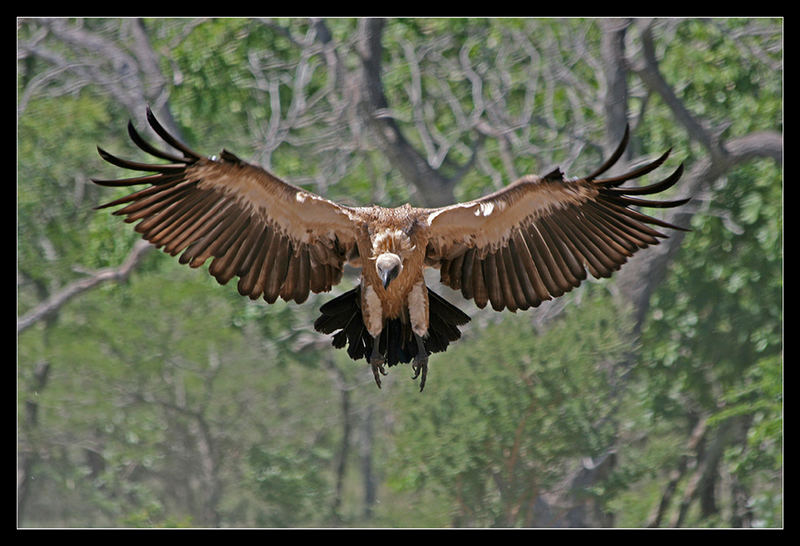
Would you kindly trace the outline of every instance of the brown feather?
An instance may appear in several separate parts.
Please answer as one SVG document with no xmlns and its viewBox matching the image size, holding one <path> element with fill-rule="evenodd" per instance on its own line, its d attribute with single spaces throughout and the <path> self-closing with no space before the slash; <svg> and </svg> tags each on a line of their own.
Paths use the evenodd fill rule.
<svg viewBox="0 0 800 546">
<path fill-rule="evenodd" d="M 561 225 L 573 240 L 581 247 L 581 251 L 587 260 L 592 262 L 595 268 L 599 271 L 601 276 L 608 276 L 612 270 L 616 268 L 617 264 L 611 255 L 613 250 L 604 244 L 603 240 L 597 239 L 593 239 L 583 223 L 576 219 L 574 210 L 566 210 Z"/>
<path fill-rule="evenodd" d="M 615 230 L 609 228 L 594 212 L 591 208 L 587 207 L 581 211 L 580 221 L 584 229 L 596 243 L 604 245 L 606 253 L 612 257 L 616 263 L 621 263 L 627 260 L 632 254 L 632 248 L 629 247 L 624 239 L 620 239 Z"/>
<path fill-rule="evenodd" d="M 498 275 L 498 269 L 496 263 L 496 258 L 495 253 L 491 252 L 486 255 L 481 264 L 483 273 L 483 277 L 486 284 L 491 305 L 494 310 L 499 311 L 503 309 L 504 305 L 504 301 L 501 284 Z"/>
<path fill-rule="evenodd" d="M 168 252 L 167 248 L 168 244 L 175 237 L 180 235 L 185 227 L 187 222 L 191 220 L 198 207 L 202 208 L 206 195 L 199 193 L 193 195 L 187 196 L 181 203 L 177 204 L 171 213 L 171 217 L 164 220 L 158 227 L 151 230 L 150 238 L 150 242 L 157 247 L 165 246 L 164 250 Z"/>
<path fill-rule="evenodd" d="M 273 237 L 271 230 L 268 230 L 265 234 L 261 246 L 261 251 L 251 267 L 258 272 L 257 278 L 250 296 L 254 299 L 262 296 L 265 290 L 272 264 L 266 260 L 270 250 Z"/>
<path fill-rule="evenodd" d="M 244 260 L 245 256 L 248 251 L 244 246 L 245 237 L 239 237 L 228 249 L 225 254 L 213 259 L 209 267 L 209 273 L 222 285 L 226 284 L 235 276 L 239 263 Z"/>
<path fill-rule="evenodd" d="M 161 200 L 175 192 L 179 192 L 189 186 L 195 185 L 194 183 L 177 177 L 174 181 L 163 185 L 155 185 L 97 207 L 99 209 L 117 205 L 117 204 L 130 203 L 126 206 L 113 212 L 114 215 L 119 215 L 128 216 Z M 125 181 L 129 183 L 130 179 Z"/>
<path fill-rule="evenodd" d="M 161 194 L 157 194 L 157 199 L 152 199 L 149 205 L 131 213 L 124 212 L 128 207 L 117 212 L 120 214 L 126 214 L 125 222 L 132 223 L 144 219 L 139 225 L 139 229 L 141 233 L 149 231 L 150 227 L 165 217 L 169 213 L 171 207 L 185 199 L 191 189 L 191 185 L 185 185 L 172 188 L 173 191 L 165 192 Z"/>
<path fill-rule="evenodd" d="M 492 263 L 497 284 L 497 289 L 499 296 L 497 304 L 492 301 L 493 307 L 497 312 L 505 308 L 514 313 L 517 309 L 516 301 L 511 290 L 511 283 L 505 271 L 505 264 L 502 247 L 497 252 L 492 254 L 493 258 Z"/>
<path fill-rule="evenodd" d="M 262 294 L 256 288 L 257 282 L 263 266 L 263 260 L 268 248 L 265 244 L 268 232 L 254 229 L 248 232 L 245 241 L 240 248 L 248 250 L 245 257 L 237 266 L 237 274 L 240 278 L 237 287 L 240 294 L 244 296 L 248 296 L 252 299 L 256 299 Z"/>
<path fill-rule="evenodd" d="M 299 261 L 295 255 L 290 255 L 288 262 L 288 267 L 280 291 L 280 297 L 286 301 L 290 301 L 294 296 L 295 287 L 298 264 Z"/>
<path fill-rule="evenodd" d="M 280 294 L 281 288 L 286 277 L 289 261 L 289 255 L 291 251 L 290 244 L 287 238 L 279 235 L 273 243 L 268 258 L 268 263 L 272 264 L 264 295 L 264 299 L 269 303 L 273 303 Z"/>
<path fill-rule="evenodd" d="M 538 274 L 550 295 L 557 297 L 569 290 L 573 283 L 567 280 L 568 267 L 560 262 L 560 258 L 553 255 L 535 223 L 525 229 L 521 229 L 521 234 L 526 244 L 531 260 Z"/>
<path fill-rule="evenodd" d="M 448 269 L 448 275 L 451 280 L 449 284 L 454 290 L 461 290 L 462 273 L 463 272 L 465 253 L 460 253 L 456 258 L 450 261 Z"/>
<path fill-rule="evenodd" d="M 538 306 L 541 302 L 533 287 L 527 271 L 523 262 L 526 258 L 518 249 L 520 236 L 517 232 L 510 240 L 507 248 L 508 258 L 513 269 L 519 292 L 520 303 L 519 308 L 523 310 Z M 524 250 L 525 254 L 527 254 L 527 249 Z M 506 268 L 509 269 L 509 264 Z"/>
<path fill-rule="evenodd" d="M 623 249 L 626 255 L 630 256 L 639 248 L 643 245 L 647 246 L 644 242 L 627 231 L 610 215 L 603 209 L 599 207 L 594 203 L 590 203 L 584 210 L 585 216 L 596 225 L 598 230 L 613 238 L 619 246 Z"/>
<path fill-rule="evenodd" d="M 440 278 L 442 283 L 447 285 L 454 289 L 455 289 L 454 282 L 450 274 L 450 270 L 452 266 L 452 260 L 441 259 L 439 260 Z"/>
<path fill-rule="evenodd" d="M 523 292 L 514 264 L 514 258 L 510 252 L 509 245 L 501 249 L 499 253 L 502 257 L 502 261 L 505 278 L 504 293 L 508 309 L 513 310 L 508 304 L 510 300 L 517 309 L 525 310 L 530 307 L 526 296 Z"/>
<path fill-rule="evenodd" d="M 683 199 L 660 201 L 648 198 L 672 187 L 682 175 L 682 166 L 661 182 L 625 189 L 623 183 L 650 173 L 665 162 L 669 153 L 621 175 L 599 179 L 621 157 L 629 138 L 628 129 L 613 155 L 586 178 L 567 178 L 559 168 L 542 177 L 527 174 L 507 187 L 473 201 L 432 209 L 341 206 L 283 181 L 223 149 L 219 158 L 204 158 L 170 135 L 147 109 L 147 119 L 154 132 L 178 153 L 162 151 L 148 143 L 129 122 L 127 131 L 135 146 L 165 163 L 157 164 L 125 160 L 98 148 L 101 157 L 116 167 L 149 173 L 120 180 L 93 180 L 99 185 L 114 187 L 147 186 L 97 208 L 123 205 L 113 214 L 123 216 L 149 242 L 194 268 L 213 258 L 208 272 L 223 285 L 238 275 L 237 290 L 243 295 L 273 303 L 279 297 L 302 304 L 313 293 L 329 290 L 342 279 L 344 262 L 361 268 L 361 285 L 323 307 L 323 315 L 315 324 L 322 332 L 335 333 L 334 346 L 347 348 L 351 358 L 373 357 L 373 348 L 388 352 L 391 363 L 408 362 L 423 345 L 415 344 L 411 331 L 425 339 L 424 350 L 437 352 L 461 335 L 457 327 L 469 318 L 424 287 L 423 267 L 438 267 L 441 281 L 483 308 L 490 302 L 493 309 L 525 310 L 577 287 L 589 273 L 596 277 L 610 276 L 638 250 L 657 243 L 664 235 L 655 228 L 683 229 L 630 207 L 675 207 L 687 202 Z M 379 255 L 398 262 L 396 277 L 385 286 L 376 269 Z"/>
<path fill-rule="evenodd" d="M 212 224 L 212 220 L 221 208 L 222 202 L 219 200 L 208 197 L 199 205 L 190 218 L 187 218 L 186 224 L 181 233 L 175 237 L 167 244 L 165 244 L 164 250 L 173 256 L 184 250 L 187 246 L 200 237 L 206 231 L 208 226 Z"/>
<path fill-rule="evenodd" d="M 309 252 L 309 288 L 313 293 L 317 293 L 325 291 L 327 283 L 328 268 L 326 264 L 321 264 L 311 258 L 311 252 Z"/>
<path fill-rule="evenodd" d="M 309 294 L 310 273 L 309 268 L 309 257 L 307 247 L 308 246 L 304 245 L 300 248 L 297 259 L 298 261 L 298 265 L 296 273 L 297 277 L 293 298 L 297 304 L 303 303 L 307 298 Z"/>
<path fill-rule="evenodd" d="M 686 203 L 685 199 L 661 201 L 633 196 L 657 194 L 673 186 L 683 173 L 681 165 L 667 178 L 654 184 L 629 188 L 622 187 L 622 183 L 646 175 L 665 163 L 669 151 L 652 161 L 618 176 L 599 179 L 621 157 L 629 138 L 627 127 L 622 141 L 611 157 L 587 177 L 569 179 L 558 169 L 543 177 L 526 175 L 507 187 L 476 200 L 425 211 L 431 230 L 429 247 L 438 255 L 447 257 L 441 281 L 452 287 L 460 285 L 464 297 L 477 297 L 463 286 L 465 276 L 473 274 L 466 259 L 456 266 L 458 252 L 465 254 L 474 248 L 474 255 L 483 257 L 479 263 L 488 298 L 496 309 L 502 304 L 523 308 L 520 293 L 527 304 L 535 305 L 548 298 L 559 296 L 580 284 L 589 273 L 596 277 L 608 277 L 639 249 L 657 243 L 664 235 L 649 225 L 674 229 L 681 228 L 635 210 L 631 206 L 656 207 L 674 207 Z M 472 279 L 471 290 L 481 285 L 480 280 Z M 530 297 L 536 293 L 536 302 Z M 457 267 L 463 271 L 459 277 Z"/>
<path fill-rule="evenodd" d="M 479 259 L 477 251 L 473 255 L 472 275 L 473 281 L 472 289 L 474 300 L 477 306 L 482 309 L 487 305 L 489 298 L 489 293 L 484 276 L 482 261 Z"/>
<path fill-rule="evenodd" d="M 517 275 L 530 305 L 535 307 L 545 300 L 550 299 L 549 293 L 535 264 L 521 230 L 518 230 L 510 240 L 511 250 L 517 270 Z"/>
<path fill-rule="evenodd" d="M 573 241 L 566 237 L 552 217 L 541 218 L 539 225 L 542 227 L 541 233 L 547 241 L 548 246 L 553 254 L 557 254 L 566 266 L 568 272 L 573 281 L 574 286 L 586 278 L 586 272 L 580 260 L 580 253 Z"/>
<path fill-rule="evenodd" d="M 596 214 L 606 220 L 610 226 L 632 243 L 639 249 L 645 248 L 653 244 L 658 244 L 658 239 L 651 234 L 637 228 L 636 224 L 625 218 L 625 215 L 607 207 L 603 207 L 596 203 L 591 203 L 588 208 L 592 209 Z"/>
<path fill-rule="evenodd" d="M 251 221 L 250 216 L 243 216 L 237 217 L 227 216 L 222 218 L 217 227 L 212 230 L 202 238 L 197 240 L 194 244 L 189 246 L 185 252 L 181 255 L 181 259 L 188 254 L 189 263 L 190 267 L 196 268 L 204 264 L 206 260 L 213 256 L 216 257 L 222 256 L 227 250 L 238 238 L 242 233 L 246 231 Z"/>
<path fill-rule="evenodd" d="M 147 109 L 147 120 L 158 136 L 178 151 L 178 155 L 162 151 L 148 143 L 129 122 L 128 133 L 134 144 L 150 155 L 169 162 L 165 164 L 139 162 L 122 159 L 100 148 L 101 157 L 113 165 L 131 170 L 155 173 L 118 180 L 93 180 L 99 185 L 118 187 L 148 184 L 149 186 L 98 207 L 125 205 L 114 213 L 123 216 L 127 222 L 139 222 L 135 229 L 156 246 L 173 255 L 181 253 L 180 262 L 197 268 L 210 258 L 215 258 L 209 271 L 221 282 L 227 282 L 234 274 L 248 277 L 239 282 L 243 291 L 250 295 L 260 292 L 263 286 L 272 289 L 296 300 L 305 300 L 311 285 L 311 251 L 319 270 L 314 272 L 313 289 L 328 289 L 341 279 L 341 267 L 354 248 L 356 234 L 361 226 L 355 219 L 353 210 L 336 204 L 280 180 L 264 170 L 244 162 L 224 149 L 219 159 L 204 158 L 170 135 Z M 268 225 L 281 232 L 282 244 L 304 249 L 297 273 L 302 276 L 298 284 L 291 280 L 286 291 L 279 290 L 286 282 L 286 268 L 278 264 L 276 277 L 259 269 L 252 273 L 248 267 L 259 268 L 259 260 L 268 258 L 270 246 L 257 247 L 258 254 L 252 252 L 252 245 L 264 242 L 264 234 L 256 231 Z M 269 300 L 273 290 L 265 294 Z M 225 256 L 230 248 L 233 254 Z"/>
<path fill-rule="evenodd" d="M 468 299 L 472 298 L 474 294 L 474 272 L 473 274 L 475 250 L 474 248 L 469 248 L 463 255 L 460 284 L 463 296 Z"/>
</svg>

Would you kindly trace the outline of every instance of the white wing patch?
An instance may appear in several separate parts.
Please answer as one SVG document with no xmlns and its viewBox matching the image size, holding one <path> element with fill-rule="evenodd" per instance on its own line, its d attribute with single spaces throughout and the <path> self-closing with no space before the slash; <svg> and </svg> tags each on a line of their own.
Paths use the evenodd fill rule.
<svg viewBox="0 0 800 546">
<path fill-rule="evenodd" d="M 480 203 L 476 209 L 474 213 L 477 216 L 482 216 L 486 217 L 491 214 L 495 207 L 494 203 L 490 202 L 486 202 L 484 203 Z"/>
</svg>

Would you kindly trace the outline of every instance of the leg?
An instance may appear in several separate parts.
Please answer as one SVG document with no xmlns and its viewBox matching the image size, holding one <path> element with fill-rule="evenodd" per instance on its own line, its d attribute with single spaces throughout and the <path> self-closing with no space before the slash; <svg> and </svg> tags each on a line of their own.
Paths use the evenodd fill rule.
<svg viewBox="0 0 800 546">
<path fill-rule="evenodd" d="M 373 337 L 373 345 L 372 350 L 369 356 L 369 362 L 372 369 L 376 384 L 377 384 L 378 388 L 381 388 L 380 374 L 387 375 L 384 365 L 386 361 L 385 357 L 381 355 L 378 348 L 379 344 L 380 335 Z"/>
<path fill-rule="evenodd" d="M 380 374 L 387 375 L 384 366 L 386 359 L 379 351 L 379 343 L 384 324 L 382 313 L 382 304 L 373 287 L 366 283 L 362 280 L 362 296 L 361 307 L 363 320 L 373 341 L 372 350 L 368 356 L 368 360 L 372 369 L 377 386 L 381 388 Z"/>
<path fill-rule="evenodd" d="M 420 393 L 424 389 L 428 367 L 428 354 L 425 348 L 423 338 L 415 333 L 414 335 L 417 345 L 417 354 L 414 358 L 412 365 L 412 369 L 414 373 L 411 379 L 415 379 L 421 375 L 420 388 Z"/>
<path fill-rule="evenodd" d="M 409 316 L 413 332 L 417 345 L 417 353 L 413 361 L 412 366 L 414 373 L 412 379 L 416 379 L 421 373 L 420 392 L 424 388 L 427 372 L 428 354 L 425 348 L 423 338 L 427 334 L 429 325 L 429 311 L 428 290 L 423 279 L 413 286 L 408 298 L 408 302 Z"/>
</svg>

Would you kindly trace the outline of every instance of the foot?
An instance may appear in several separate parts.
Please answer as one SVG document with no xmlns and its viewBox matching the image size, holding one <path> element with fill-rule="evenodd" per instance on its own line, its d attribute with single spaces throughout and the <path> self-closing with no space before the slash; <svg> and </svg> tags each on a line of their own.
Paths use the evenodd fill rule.
<svg viewBox="0 0 800 546">
<path fill-rule="evenodd" d="M 423 356 L 418 356 L 414 358 L 412 365 L 412 369 L 414 373 L 412 377 L 414 380 L 421 375 L 420 386 L 420 392 L 422 392 L 424 388 L 426 380 L 428 368 L 428 356 L 427 355 Z"/>
<path fill-rule="evenodd" d="M 412 370 L 414 374 L 411 379 L 414 380 L 421 375 L 420 386 L 420 393 L 424 389 L 428 367 L 428 353 L 424 346 L 423 338 L 415 334 L 415 338 L 417 343 L 417 355 L 414 357 L 412 365 Z"/>
<path fill-rule="evenodd" d="M 381 388 L 381 384 L 380 375 L 388 375 L 384 367 L 386 361 L 384 357 L 380 355 L 374 355 L 370 357 L 369 363 L 372 369 L 375 381 L 379 389 Z"/>
<path fill-rule="evenodd" d="M 370 365 L 377 385 L 380 390 L 381 384 L 380 375 L 388 375 L 384 367 L 387 358 L 379 352 L 379 336 L 374 336 L 373 341 L 372 348 L 370 352 L 368 360 Z"/>
</svg>

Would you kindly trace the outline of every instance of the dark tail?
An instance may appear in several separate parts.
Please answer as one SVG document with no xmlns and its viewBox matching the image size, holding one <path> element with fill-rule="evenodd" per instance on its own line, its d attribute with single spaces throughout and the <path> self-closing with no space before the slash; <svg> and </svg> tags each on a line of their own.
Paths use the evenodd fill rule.
<svg viewBox="0 0 800 546">
<path fill-rule="evenodd" d="M 320 308 L 321 316 L 313 323 L 316 331 L 326 334 L 333 334 L 332 345 L 337 348 L 347 347 L 347 353 L 354 360 L 368 358 L 372 350 L 373 339 L 364 325 L 360 306 L 360 285 L 326 303 Z M 460 338 L 461 333 L 458 327 L 471 321 L 469 316 L 428 288 L 429 308 L 429 324 L 428 335 L 424 340 L 424 345 L 428 353 L 443 352 L 451 342 Z M 417 346 L 410 325 L 398 319 L 391 319 L 385 324 L 379 340 L 379 352 L 387 357 L 387 366 L 410 362 L 417 352 Z"/>
</svg>

